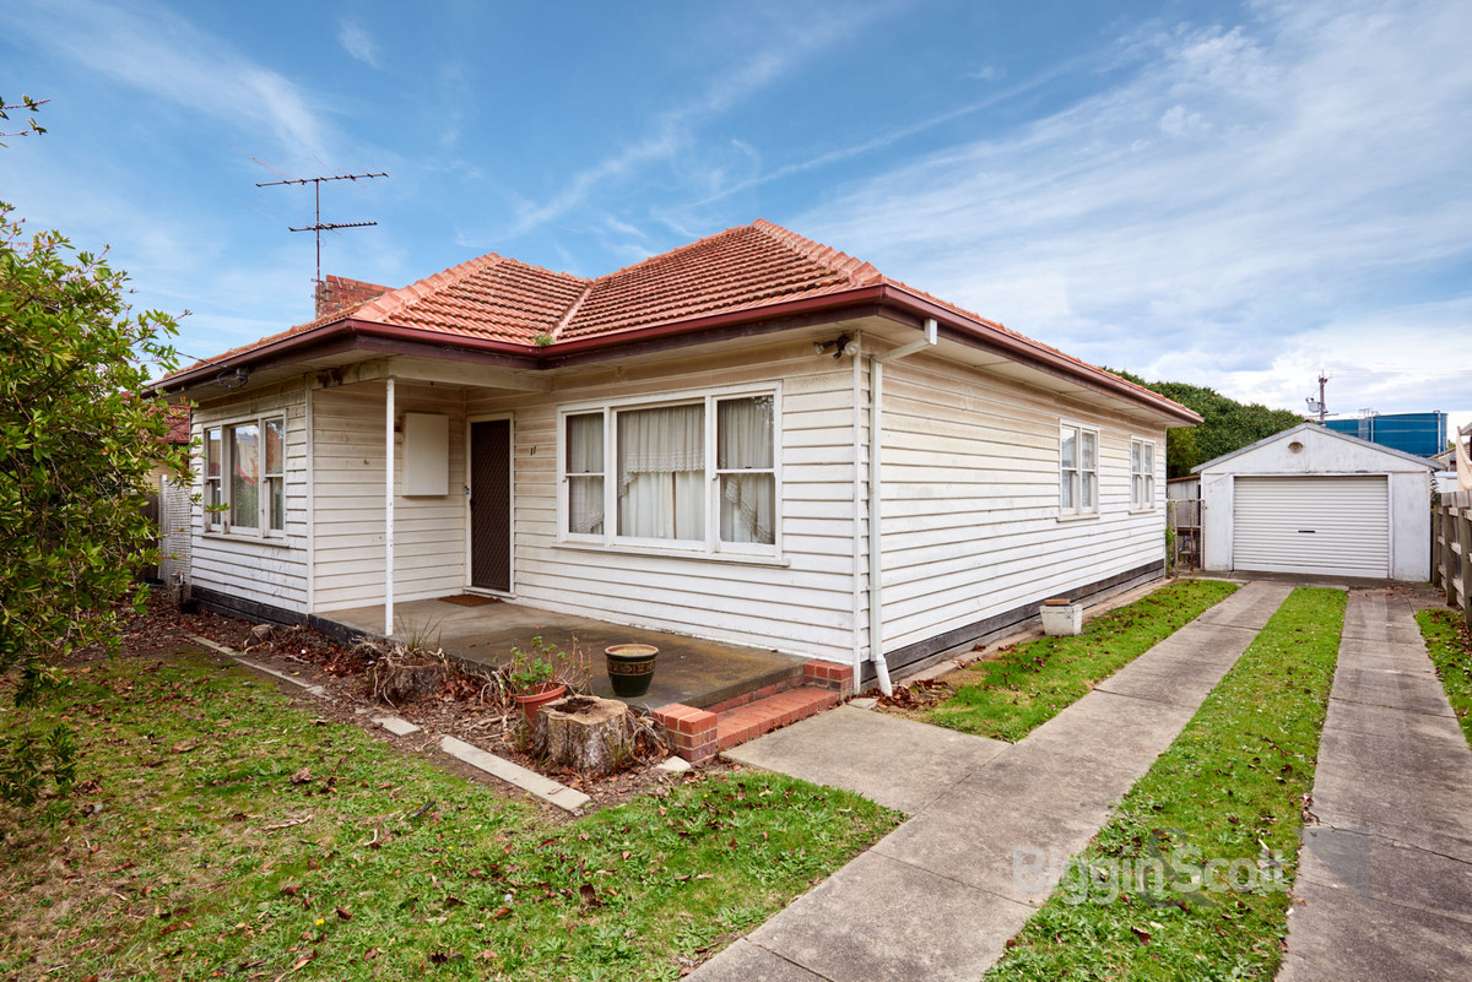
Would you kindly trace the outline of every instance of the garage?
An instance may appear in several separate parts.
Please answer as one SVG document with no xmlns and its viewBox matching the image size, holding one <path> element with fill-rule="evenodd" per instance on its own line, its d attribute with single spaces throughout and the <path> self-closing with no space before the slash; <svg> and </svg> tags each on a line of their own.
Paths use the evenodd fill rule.
<svg viewBox="0 0 1472 982">
<path fill-rule="evenodd" d="M 1299 477 L 1270 477 L 1244 476 L 1234 480 L 1233 569 L 1240 570 L 1387 578 L 1390 574 L 1390 533 L 1388 480 L 1385 476 Z"/>
<path fill-rule="evenodd" d="M 1433 466 L 1428 460 L 1306 423 L 1198 466 L 1202 512 L 1202 567 L 1209 570 L 1423 581 L 1429 577 L 1430 485 Z"/>
</svg>

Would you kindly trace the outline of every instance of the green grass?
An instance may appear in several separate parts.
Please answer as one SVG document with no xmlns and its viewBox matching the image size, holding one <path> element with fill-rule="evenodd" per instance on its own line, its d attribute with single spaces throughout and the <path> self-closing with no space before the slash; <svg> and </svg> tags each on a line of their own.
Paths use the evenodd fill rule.
<svg viewBox="0 0 1472 982">
<path fill-rule="evenodd" d="M 957 688 L 949 698 L 919 715 L 924 721 L 974 734 L 1015 742 L 1086 694 L 1098 683 L 1235 591 L 1237 585 L 1219 580 L 1181 580 L 1163 587 L 1140 599 L 1090 620 L 1081 634 L 1073 637 L 1044 637 L 1020 645 L 995 659 L 980 662 L 946 679 Z"/>
<path fill-rule="evenodd" d="M 1277 969 L 1287 928 L 1288 892 L 1296 870 L 1303 799 L 1312 787 L 1318 745 L 1336 660 L 1346 598 L 1343 591 L 1301 588 L 1294 591 L 1164 754 L 1127 794 L 1110 821 L 1072 862 L 1062 884 L 1030 920 L 986 979 L 1272 979 Z M 1166 885 L 1129 883 L 1113 898 L 1098 877 L 1116 864 L 1176 856 L 1193 863 L 1240 861 L 1242 870 L 1257 870 L 1266 878 L 1248 889 L 1230 888 L 1220 872 L 1205 878 L 1218 889 L 1171 889 L 1179 873 L 1168 875 Z"/>
<path fill-rule="evenodd" d="M 1472 636 L 1461 613 L 1449 608 L 1432 608 L 1419 611 L 1416 617 L 1433 664 L 1468 743 L 1472 747 Z"/>
<path fill-rule="evenodd" d="M 682 967 L 759 923 L 895 825 L 899 816 L 851 794 L 777 776 L 751 773 L 715 775 L 572 822 L 556 823 L 519 801 L 395 749 L 352 726 L 315 720 L 272 687 L 193 654 L 164 660 L 117 659 L 85 669 L 61 702 L 28 719 L 15 709 L 0 710 L 0 740 L 65 715 L 76 729 L 84 754 L 78 777 L 98 784 L 25 813 L 0 809 L 0 893 L 7 901 L 0 937 L 0 976 L 199 978 L 213 975 L 270 979 L 301 966 L 292 978 L 410 978 L 432 970 L 440 977 L 677 978 Z"/>
</svg>

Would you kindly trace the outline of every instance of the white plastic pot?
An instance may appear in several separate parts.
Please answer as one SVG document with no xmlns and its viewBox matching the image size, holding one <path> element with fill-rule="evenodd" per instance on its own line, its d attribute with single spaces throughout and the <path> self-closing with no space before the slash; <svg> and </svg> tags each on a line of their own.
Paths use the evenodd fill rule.
<svg viewBox="0 0 1472 982">
<path fill-rule="evenodd" d="M 1080 634 L 1082 629 L 1082 618 L 1083 606 L 1079 603 L 1045 604 L 1039 609 L 1045 634 L 1052 636 L 1071 636 Z"/>
</svg>

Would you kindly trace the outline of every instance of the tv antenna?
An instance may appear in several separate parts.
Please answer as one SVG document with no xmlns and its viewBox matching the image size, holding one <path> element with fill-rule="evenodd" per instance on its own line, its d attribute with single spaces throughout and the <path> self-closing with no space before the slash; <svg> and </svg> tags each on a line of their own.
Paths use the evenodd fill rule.
<svg viewBox="0 0 1472 982">
<path fill-rule="evenodd" d="M 1306 399 L 1309 414 L 1318 416 L 1319 424 L 1324 424 L 1327 413 L 1327 407 L 1325 395 L 1325 388 L 1329 378 L 1322 369 L 1318 378 L 1318 396 L 1317 401 L 1311 396 Z"/>
<path fill-rule="evenodd" d="M 366 221 L 342 223 L 325 223 L 321 222 L 320 203 L 320 189 L 323 182 L 347 180 L 355 181 L 362 179 L 387 178 L 388 172 L 371 172 L 365 173 L 308 177 L 255 183 L 258 188 L 289 185 L 314 185 L 314 224 L 298 227 L 288 226 L 291 232 L 313 232 L 316 240 L 316 275 L 315 282 L 320 285 L 322 281 L 321 270 L 321 232 L 335 230 L 376 226 L 377 221 Z"/>
</svg>

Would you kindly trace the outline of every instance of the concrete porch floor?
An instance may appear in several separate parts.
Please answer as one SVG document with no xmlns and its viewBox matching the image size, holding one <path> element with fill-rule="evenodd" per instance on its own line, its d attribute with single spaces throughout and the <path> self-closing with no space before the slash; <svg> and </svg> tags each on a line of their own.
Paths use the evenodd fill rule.
<svg viewBox="0 0 1472 982">
<path fill-rule="evenodd" d="M 647 695 L 625 701 L 650 710 L 673 702 L 703 708 L 788 678 L 801 679 L 803 659 L 778 652 L 706 641 L 672 633 L 628 627 L 487 598 L 489 602 L 478 606 L 463 606 L 440 599 L 412 601 L 395 605 L 396 640 L 416 639 L 443 648 L 449 656 L 485 665 L 500 665 L 509 659 L 513 645 L 529 651 L 535 634 L 569 652 L 578 647 L 588 658 L 593 693 L 607 697 L 613 696 L 604 667 L 603 649 L 618 643 L 647 643 L 659 648 L 656 671 Z M 385 610 L 381 604 L 321 613 L 316 619 L 374 637 L 382 637 Z"/>
</svg>

